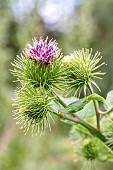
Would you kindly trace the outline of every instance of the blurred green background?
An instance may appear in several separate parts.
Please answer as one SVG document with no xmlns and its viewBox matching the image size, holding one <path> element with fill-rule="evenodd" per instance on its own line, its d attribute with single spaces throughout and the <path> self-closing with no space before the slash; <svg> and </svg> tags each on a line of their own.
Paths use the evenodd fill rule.
<svg viewBox="0 0 113 170">
<path fill-rule="evenodd" d="M 72 145 L 69 139 L 69 132 L 71 127 L 69 127 L 55 118 L 55 124 L 52 123 L 52 133 L 47 129 L 46 133 L 41 138 L 38 136 L 31 137 L 31 134 L 24 135 L 13 119 L 11 111 L 12 111 L 12 98 L 14 98 L 14 91 L 17 85 L 16 83 L 12 83 L 14 79 L 8 70 L 11 69 L 11 63 L 17 54 L 19 54 L 24 48 L 26 43 L 30 43 L 32 38 L 42 36 L 56 39 L 63 53 L 67 55 L 75 50 L 87 47 L 88 48 L 93 48 L 93 52 L 100 51 L 103 57 L 103 59 L 108 65 L 102 68 L 107 74 L 103 77 L 103 81 L 99 81 L 98 83 L 102 91 L 99 93 L 106 98 L 106 93 L 113 88 L 113 0 L 105 0 L 101 1 L 95 0 L 27 0 L 0 0 L 0 170 L 80 170 L 84 162 L 80 162 L 75 163 L 75 158 Z M 104 163 L 99 166 L 98 170 L 113 170 L 113 163 Z"/>
</svg>

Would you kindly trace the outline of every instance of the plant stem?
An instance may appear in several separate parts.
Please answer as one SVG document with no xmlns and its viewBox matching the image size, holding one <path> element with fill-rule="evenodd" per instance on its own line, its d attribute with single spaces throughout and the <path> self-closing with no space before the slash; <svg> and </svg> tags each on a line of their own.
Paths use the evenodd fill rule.
<svg viewBox="0 0 113 170">
<path fill-rule="evenodd" d="M 80 124 L 89 130 L 91 134 L 99 138 L 101 141 L 106 142 L 106 138 L 102 135 L 100 131 L 99 131 L 94 127 L 87 122 L 82 119 L 76 115 L 74 115 L 75 117 L 72 116 L 61 112 L 62 113 L 58 113 L 54 111 L 53 112 L 53 113 L 61 118 L 63 118 L 63 119 L 71 121 L 77 124 Z"/>
<path fill-rule="evenodd" d="M 98 103 L 95 102 L 97 101 L 92 101 L 94 102 L 95 112 L 96 110 L 97 124 L 97 129 L 84 120 L 79 117 L 75 114 L 71 115 L 61 112 L 61 114 L 59 111 L 59 113 L 53 110 L 53 109 L 50 111 L 59 117 L 65 120 L 67 120 L 76 124 L 79 124 L 86 128 L 91 134 L 101 140 L 111 153 L 113 154 L 113 145 L 109 145 L 109 143 L 108 143 L 106 138 L 100 131 L 100 114 L 98 110 Z M 67 106 L 62 100 L 58 94 L 57 96 L 57 94 L 54 90 L 53 92 L 57 98 L 57 99 L 62 106 L 65 107 Z M 91 87 L 90 86 L 88 87 L 91 94 L 93 93 L 93 91 Z"/>
<path fill-rule="evenodd" d="M 74 122 L 80 124 L 86 128 L 87 128 L 90 133 L 94 136 L 95 136 L 101 140 L 102 142 L 106 142 L 106 140 L 105 136 L 102 135 L 100 131 L 99 131 L 94 127 L 90 125 L 90 124 L 79 117 L 78 116 L 74 117 L 69 116 L 71 115 L 64 114 L 64 118 L 66 119 Z"/>
<path fill-rule="evenodd" d="M 98 102 L 97 101 L 93 101 L 95 109 L 96 115 L 97 124 L 97 128 L 100 132 L 100 114 L 98 110 Z M 87 86 L 91 94 L 93 94 L 94 93 L 91 85 L 88 84 Z"/>
<path fill-rule="evenodd" d="M 112 106 L 109 110 L 105 111 L 99 111 L 101 110 L 98 111 L 100 115 L 101 113 L 102 115 L 110 113 L 113 109 L 113 108 Z"/>
<path fill-rule="evenodd" d="M 67 107 L 66 103 L 64 103 L 60 96 L 54 91 L 56 90 L 52 90 L 52 91 L 56 97 L 58 101 L 64 108 Z"/>
<path fill-rule="evenodd" d="M 79 124 L 86 128 L 91 134 L 101 140 L 111 153 L 113 154 L 113 146 L 108 144 L 107 141 L 106 137 L 98 130 L 87 122 L 82 119 L 76 115 L 74 116 L 76 117 L 73 117 L 70 115 L 63 113 L 58 113 L 54 111 L 53 112 L 54 114 L 61 118 L 65 120 L 68 120 L 75 123 L 75 124 Z"/>
<path fill-rule="evenodd" d="M 76 123 L 77 125 L 77 123 L 81 125 L 87 129 L 91 134 L 101 140 L 109 151 L 113 154 L 113 145 L 109 145 L 109 143 L 107 143 L 107 140 L 105 136 L 98 130 L 94 127 L 90 125 L 90 124 L 79 117 L 77 116 L 74 118 L 69 115 L 65 114 L 64 113 L 64 118 L 71 121 Z"/>
</svg>

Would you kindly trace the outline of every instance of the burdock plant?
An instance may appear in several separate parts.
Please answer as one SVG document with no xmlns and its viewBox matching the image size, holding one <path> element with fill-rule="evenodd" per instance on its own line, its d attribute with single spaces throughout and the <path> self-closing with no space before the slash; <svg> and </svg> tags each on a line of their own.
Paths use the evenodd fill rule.
<svg viewBox="0 0 113 170">
<path fill-rule="evenodd" d="M 16 81 L 20 81 L 20 87 L 16 90 L 15 94 L 13 114 L 14 117 L 25 133 L 30 129 L 32 133 L 42 133 L 46 127 L 50 127 L 49 119 L 54 115 L 58 116 L 62 122 L 72 126 L 72 129 L 70 133 L 70 137 L 73 142 L 76 154 L 78 157 L 78 159 L 83 158 L 88 161 L 92 162 L 96 160 L 100 161 L 104 161 L 113 160 L 113 122 L 112 118 L 113 102 L 113 91 L 109 92 L 106 99 L 99 95 L 95 93 L 93 87 L 96 86 L 100 90 L 99 86 L 97 84 L 97 80 L 103 78 L 101 77 L 105 74 L 99 70 L 105 63 L 101 61 L 102 57 L 99 52 L 93 53 L 92 50 L 87 49 L 83 49 L 76 51 L 69 55 L 65 56 L 62 55 L 60 50 L 56 41 L 52 39 L 48 42 L 48 36 L 45 40 L 41 37 L 39 41 L 34 37 L 32 44 L 27 44 L 23 52 L 18 56 L 16 58 L 12 64 L 14 68 L 11 72 L 16 77 Z M 101 101 L 101 109 L 103 107 L 104 111 L 101 111 L 100 106 Z"/>
</svg>

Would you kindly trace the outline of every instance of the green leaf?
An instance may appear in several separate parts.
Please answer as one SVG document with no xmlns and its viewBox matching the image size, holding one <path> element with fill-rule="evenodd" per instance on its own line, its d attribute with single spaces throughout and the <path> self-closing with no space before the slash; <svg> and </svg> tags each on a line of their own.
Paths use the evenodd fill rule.
<svg viewBox="0 0 113 170">
<path fill-rule="evenodd" d="M 92 101 L 88 103 L 88 105 L 87 103 L 83 109 L 76 113 L 80 118 L 85 119 L 89 117 L 94 116 L 96 112 L 95 111 L 94 105 Z"/>
<path fill-rule="evenodd" d="M 104 98 L 94 93 L 93 94 L 78 100 L 74 102 L 73 102 L 66 107 L 66 108 L 61 110 L 61 112 L 63 112 L 67 114 L 73 114 L 83 109 L 89 102 L 93 100 L 97 100 L 103 102 L 105 101 Z"/>
<path fill-rule="evenodd" d="M 90 95 L 89 94 L 87 101 L 88 104 L 91 100 L 96 100 L 104 103 L 105 101 L 105 99 L 101 96 L 95 93 L 94 93 Z"/>
<path fill-rule="evenodd" d="M 87 98 L 86 96 L 85 98 L 78 100 L 70 104 L 64 109 L 61 111 L 67 114 L 73 114 L 79 111 L 84 108 L 84 107 L 87 103 L 86 104 Z"/>
<path fill-rule="evenodd" d="M 57 96 L 61 99 L 59 100 L 63 101 L 66 105 L 68 105 L 78 100 L 76 97 L 71 97 L 67 98 L 60 95 Z"/>
<path fill-rule="evenodd" d="M 107 110 L 113 107 L 113 90 L 109 92 L 108 93 L 106 98 L 105 105 L 104 106 L 106 110 Z"/>
<path fill-rule="evenodd" d="M 57 96 L 60 100 L 56 101 L 58 100 L 51 101 L 50 104 L 52 109 L 57 112 L 60 110 L 63 110 L 64 108 L 63 104 L 62 106 L 62 102 L 64 103 L 65 103 L 66 107 L 67 106 L 71 103 L 77 100 L 79 100 L 75 97 L 65 98 L 60 95 L 57 94 Z M 63 101 L 61 102 L 59 101 Z"/>
</svg>

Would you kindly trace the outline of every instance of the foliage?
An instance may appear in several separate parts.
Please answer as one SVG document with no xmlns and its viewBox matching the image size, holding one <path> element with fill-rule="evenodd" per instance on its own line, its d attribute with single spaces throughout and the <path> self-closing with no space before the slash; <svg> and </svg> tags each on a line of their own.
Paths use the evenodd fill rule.
<svg viewBox="0 0 113 170">
<path fill-rule="evenodd" d="M 88 49 L 76 51 L 70 56 L 60 58 L 62 56 L 53 57 L 56 55 L 58 48 L 54 48 L 54 41 L 47 44 L 46 40 L 44 41 L 40 38 L 39 42 L 34 38 L 34 44 L 33 48 L 29 43 L 29 53 L 28 50 L 16 58 L 12 64 L 14 66 L 14 70 L 11 70 L 12 74 L 17 78 L 21 85 L 21 88 L 17 90 L 16 98 L 14 104 L 14 115 L 18 122 L 17 123 L 21 124 L 21 129 L 23 129 L 26 134 L 30 127 L 32 128 L 31 134 L 41 132 L 50 125 L 48 116 L 52 117 L 54 114 L 64 120 L 63 122 L 77 127 L 72 135 L 77 138 L 77 133 L 80 137 L 76 141 L 77 145 L 77 149 L 76 151 L 80 158 L 81 156 L 88 161 L 96 160 L 103 161 L 107 161 L 113 159 L 113 141 L 111 140 L 112 136 L 112 129 L 110 123 L 104 130 L 104 132 L 100 130 L 104 121 L 99 118 L 101 114 L 105 115 L 111 112 L 113 108 L 112 101 L 112 92 L 108 93 L 106 100 L 98 94 L 94 93 L 92 85 L 93 83 L 99 89 L 95 82 L 95 78 L 99 78 L 98 75 L 104 75 L 99 71 L 94 72 L 101 67 L 104 63 L 97 65 L 101 59 L 98 52 L 93 56 L 91 51 L 90 53 Z M 78 112 L 84 109 L 85 106 L 92 101 L 95 109 L 95 114 L 92 115 L 92 109 L 86 118 L 84 119 L 80 117 Z M 58 93 L 59 89 L 62 94 L 67 93 L 65 89 L 66 84 L 68 84 L 68 90 L 75 92 L 70 94 L 73 95 L 73 100 L 68 104 Z M 82 86 L 85 87 L 85 98 L 79 98 L 75 101 L 74 97 L 78 90 L 79 89 L 81 93 Z M 103 102 L 103 107 L 109 106 L 104 112 L 100 110 L 98 102 Z M 92 122 L 86 120 L 89 117 L 91 117 Z M 53 55 L 50 49 L 54 49 Z M 89 92 L 86 97 L 86 91 L 90 91 Z M 91 125 L 94 124 L 94 126 Z"/>
<path fill-rule="evenodd" d="M 70 127 L 66 125 L 68 124 L 72 125 L 76 123 L 60 118 L 61 121 L 67 124 L 62 124 L 54 117 L 55 121 L 55 125 L 50 122 L 53 129 L 51 133 L 46 133 L 40 140 L 38 137 L 30 138 L 28 133 L 25 137 L 21 133 L 17 128 L 11 116 L 12 105 L 11 105 L 15 86 L 20 85 L 19 83 L 13 83 L 14 78 L 9 71 L 9 67 L 12 71 L 13 67 L 10 64 L 17 54 L 18 55 L 23 49 L 25 44 L 31 41 L 31 37 L 38 36 L 42 35 L 46 38 L 47 34 L 50 38 L 54 37 L 57 41 L 64 54 L 66 55 L 73 51 L 84 47 L 89 49 L 93 48 L 93 55 L 98 50 L 103 55 L 102 62 L 105 61 L 109 66 L 103 65 L 102 70 L 107 70 L 107 73 L 102 82 L 97 79 L 96 82 L 101 90 L 100 94 L 105 97 L 107 92 L 112 89 L 113 84 L 112 77 L 113 73 L 112 60 L 112 52 L 113 30 L 112 31 L 113 19 L 112 0 L 103 0 L 102 2 L 97 0 L 88 0 L 82 1 L 74 7 L 73 16 L 65 17 L 65 24 L 61 17 L 59 19 L 60 24 L 54 22 L 53 27 L 56 23 L 56 30 L 54 31 L 49 29 L 46 23 L 40 14 L 40 6 L 37 7 L 38 1 L 32 1 L 32 5 L 28 8 L 29 13 L 24 13 L 21 10 L 26 10 L 26 6 L 22 1 L 22 6 L 20 1 L 0 0 L 0 17 L 1 21 L 0 30 L 0 49 L 1 53 L 0 58 L 0 169 L 12 170 L 23 169 L 41 169 L 46 170 L 61 169 L 69 170 L 80 169 L 80 164 L 82 167 L 82 162 L 74 164 L 71 159 L 72 154 L 70 144 L 67 138 Z M 111 104 L 107 101 L 104 105 L 106 111 L 103 113 L 100 110 L 101 116 L 101 130 L 108 140 L 112 140 L 112 112 L 109 112 L 109 117 L 104 115 L 107 110 L 110 110 L 112 105 L 112 95 L 110 96 Z M 88 119 L 92 117 L 96 120 L 95 114 L 96 114 L 93 101 L 87 104 L 86 104 L 84 108 L 75 114 L 86 121 Z M 61 96 L 61 91 L 55 89 L 58 93 L 59 97 L 67 105 L 79 99 L 75 98 L 77 97 L 64 98 L 67 94 Z M 52 107 L 57 113 L 61 112 L 59 110 L 65 108 L 58 102 L 59 100 L 55 96 L 55 100 L 50 102 Z M 98 169 L 107 169 L 111 170 L 113 165 L 110 163 L 104 164 Z M 60 25 L 65 25 L 65 29 L 59 33 Z M 88 122 L 96 127 L 96 122 Z M 93 164 L 90 170 L 96 169 Z M 102 103 L 100 103 L 100 108 L 103 108 Z M 16 4 L 21 6 L 20 10 Z M 82 92 L 80 98 L 84 97 Z M 34 8 L 31 6 L 36 3 Z M 50 96 L 53 97 L 53 91 Z M 54 15 L 50 17 L 54 19 Z M 64 10 L 62 15 L 65 15 Z M 13 11 L 15 7 L 16 12 Z M 45 4 L 45 0 L 42 0 Z M 29 2 L 27 2 L 27 3 L 29 7 Z M 43 8 L 43 2 L 42 4 L 42 10 Z M 67 8 L 71 11 L 73 10 Z M 57 82 L 58 84 L 59 78 Z"/>
</svg>

